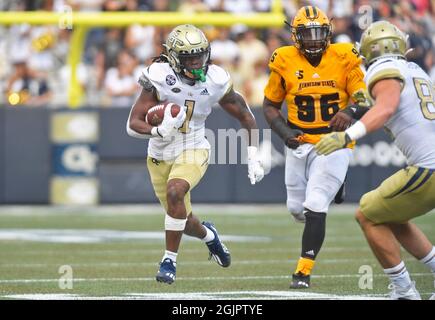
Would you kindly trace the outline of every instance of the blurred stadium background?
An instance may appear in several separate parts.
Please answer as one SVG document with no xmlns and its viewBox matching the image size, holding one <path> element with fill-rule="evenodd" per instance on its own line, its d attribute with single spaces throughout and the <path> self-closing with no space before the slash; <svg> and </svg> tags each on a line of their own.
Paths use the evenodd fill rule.
<svg viewBox="0 0 435 320">
<path fill-rule="evenodd" d="M 263 142 L 262 149 L 270 171 L 263 181 L 253 188 L 248 182 L 246 165 L 212 165 L 192 195 L 193 203 L 213 204 L 198 207 L 198 215 L 220 223 L 234 254 L 234 267 L 230 272 L 213 268 L 204 260 L 206 253 L 201 244 L 190 242 L 183 244 L 187 261 L 179 276 L 186 285 L 166 289 L 156 285 L 152 278 L 163 247 L 161 228 L 162 209 L 157 206 L 145 163 L 146 142 L 127 137 L 125 123 L 131 106 L 139 91 L 137 80 L 142 68 L 161 52 L 164 39 L 175 23 L 193 21 L 203 28 L 211 43 L 213 61 L 230 71 L 236 89 L 246 97 L 256 116 L 260 128 L 267 128 L 261 109 L 263 89 L 268 77 L 267 63 L 272 52 L 279 46 L 291 44 L 289 31 L 284 27 L 283 19 L 291 19 L 299 7 L 309 4 L 321 7 L 333 20 L 333 42 L 356 42 L 369 21 L 388 19 L 410 35 L 410 45 L 415 49 L 409 57 L 429 73 L 435 83 L 435 0 L 394 1 L 340 0 L 318 1 L 230 0 L 4 0 L 0 2 L 0 185 L 0 291 L 2 297 L 45 293 L 49 295 L 27 297 L 45 298 L 56 292 L 65 293 L 58 286 L 58 266 L 71 265 L 75 271 L 75 291 L 67 292 L 94 296 L 124 296 L 136 292 L 161 293 L 140 298 L 171 297 L 171 293 L 192 292 L 191 298 L 211 297 L 213 292 L 228 292 L 218 297 L 303 298 L 325 298 L 329 295 L 355 294 L 365 297 L 383 297 L 386 283 L 351 215 L 355 204 L 361 195 L 404 165 L 403 158 L 382 131 L 361 141 L 355 151 L 355 157 L 348 175 L 347 206 L 333 207 L 324 254 L 325 263 L 318 265 L 319 279 L 311 295 L 285 294 L 293 260 L 297 258 L 301 229 L 290 221 L 285 208 L 284 160 L 282 143 L 273 135 L 271 144 Z M 358 288 L 358 269 L 362 264 L 372 265 L 381 285 L 368 293 Z M 237 124 L 217 107 L 207 121 L 207 127 L 214 132 L 223 128 L 238 128 Z M 425 217 L 419 220 L 428 234 L 435 235 L 434 217 Z M 411 266 L 422 278 L 431 278 L 416 264 Z M 422 292 L 430 292 L 431 286 L 426 280 Z M 214 150 L 216 158 L 225 150 Z M 122 13 L 126 16 L 99 16 Z"/>
</svg>

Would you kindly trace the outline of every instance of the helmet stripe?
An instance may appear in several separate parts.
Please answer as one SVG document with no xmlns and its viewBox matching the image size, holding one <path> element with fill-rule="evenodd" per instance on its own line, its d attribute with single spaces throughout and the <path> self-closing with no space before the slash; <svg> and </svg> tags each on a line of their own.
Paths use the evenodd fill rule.
<svg viewBox="0 0 435 320">
<path fill-rule="evenodd" d="M 305 10 L 307 18 L 310 18 L 310 15 L 309 6 L 305 6 Z"/>
<path fill-rule="evenodd" d="M 318 13 L 316 7 L 313 6 L 311 7 L 313 12 L 314 18 L 317 18 L 318 17 Z"/>
</svg>

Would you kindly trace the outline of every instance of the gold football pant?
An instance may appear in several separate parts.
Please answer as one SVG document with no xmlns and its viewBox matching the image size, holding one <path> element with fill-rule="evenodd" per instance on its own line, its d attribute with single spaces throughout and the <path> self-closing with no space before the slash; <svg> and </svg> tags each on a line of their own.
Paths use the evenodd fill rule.
<svg viewBox="0 0 435 320">
<path fill-rule="evenodd" d="M 156 195 L 166 212 L 168 211 L 167 196 L 167 181 L 174 179 L 181 179 L 187 181 L 190 187 L 184 199 L 187 214 L 192 213 L 192 208 L 190 198 L 190 192 L 199 182 L 204 175 L 207 169 L 209 161 L 209 151 L 206 149 L 190 149 L 184 151 L 173 161 L 165 161 L 159 160 L 149 157 L 147 159 L 147 165 L 154 190 Z"/>
<path fill-rule="evenodd" d="M 361 199 L 360 204 L 360 208 L 362 212 L 367 218 L 376 223 L 404 223 L 415 217 L 422 215 L 435 208 L 435 170 L 422 168 L 414 166 L 410 166 L 400 170 L 388 178 L 376 189 L 365 194 Z"/>
</svg>

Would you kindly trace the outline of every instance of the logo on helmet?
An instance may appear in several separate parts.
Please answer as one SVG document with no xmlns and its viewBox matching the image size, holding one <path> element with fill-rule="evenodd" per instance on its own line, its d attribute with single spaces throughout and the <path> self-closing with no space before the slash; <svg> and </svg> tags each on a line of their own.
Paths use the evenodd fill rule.
<svg viewBox="0 0 435 320">
<path fill-rule="evenodd" d="M 392 58 L 400 58 L 405 59 L 408 49 L 408 36 L 391 23 L 387 21 L 378 21 L 371 24 L 364 32 L 361 37 L 360 43 L 358 44 L 359 52 L 364 58 L 365 65 L 368 66 L 379 59 L 387 57 Z"/>
</svg>

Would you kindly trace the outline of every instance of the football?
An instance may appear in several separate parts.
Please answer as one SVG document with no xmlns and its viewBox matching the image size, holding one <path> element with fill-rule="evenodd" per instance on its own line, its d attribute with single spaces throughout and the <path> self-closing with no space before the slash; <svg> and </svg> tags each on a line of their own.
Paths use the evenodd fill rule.
<svg viewBox="0 0 435 320">
<path fill-rule="evenodd" d="M 168 107 L 171 108 L 171 113 L 173 117 L 177 116 L 181 108 L 180 106 L 174 103 L 166 102 L 159 104 L 149 109 L 146 115 L 145 119 L 146 123 L 147 123 L 153 126 L 157 126 L 160 125 L 163 120 L 164 116 L 165 109 Z"/>
</svg>

